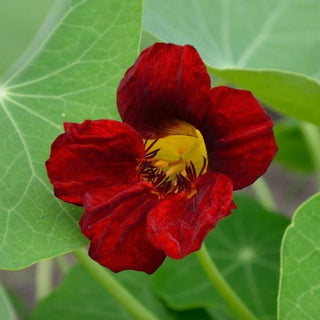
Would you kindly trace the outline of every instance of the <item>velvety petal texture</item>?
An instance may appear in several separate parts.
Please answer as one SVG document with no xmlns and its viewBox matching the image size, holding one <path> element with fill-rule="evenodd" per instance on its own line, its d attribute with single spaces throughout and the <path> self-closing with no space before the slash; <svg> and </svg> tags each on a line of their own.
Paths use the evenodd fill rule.
<svg viewBox="0 0 320 320">
<path fill-rule="evenodd" d="M 149 212 L 147 220 L 147 232 L 149 240 L 154 246 L 163 251 L 172 258 L 176 259 L 180 259 L 194 251 L 199 250 L 204 239 L 208 233 L 217 223 L 222 218 L 230 214 L 235 205 L 232 199 L 232 181 L 227 177 L 221 174 L 210 173 L 208 172 L 197 179 L 194 183 L 194 190 L 195 194 L 186 192 L 170 194 Z"/>
<path fill-rule="evenodd" d="M 55 195 L 64 201 L 79 205 L 84 205 L 82 200 L 84 193 L 96 188 L 107 187 L 110 185 L 119 185 L 129 183 L 133 183 L 138 181 L 138 164 L 144 157 L 144 146 L 140 137 L 134 129 L 123 123 L 111 120 L 98 120 L 94 121 L 86 120 L 82 124 L 72 123 L 64 123 L 65 133 L 58 136 L 52 145 L 50 157 L 46 164 L 48 175 L 54 187 Z"/>
<path fill-rule="evenodd" d="M 124 122 L 134 127 L 142 136 L 147 137 L 151 136 L 159 129 L 170 119 L 182 119 L 191 124 L 197 127 L 203 119 L 210 103 L 210 79 L 205 66 L 196 50 L 191 45 L 181 46 L 171 44 L 161 43 L 157 43 L 142 52 L 137 60 L 131 68 L 127 71 L 118 88 L 117 97 L 117 103 L 119 112 Z"/>
<path fill-rule="evenodd" d="M 205 140 L 209 159 L 209 170 L 223 173 L 233 180 L 234 189 L 241 189 L 251 184 L 267 170 L 277 151 L 277 147 L 272 129 L 273 127 L 273 122 L 254 97 L 251 92 L 244 90 L 239 90 L 222 86 L 212 89 L 211 93 L 212 103 L 201 127 L 201 131 Z"/>
<path fill-rule="evenodd" d="M 158 203 L 158 196 L 151 192 L 153 187 L 149 182 L 140 182 L 132 186 L 124 185 L 112 187 L 108 189 L 97 190 L 91 194 L 87 194 L 84 201 L 85 211 L 80 221 L 81 231 L 91 240 L 89 254 L 93 259 L 115 272 L 130 269 L 152 273 L 159 267 L 165 258 L 165 254 L 151 245 L 147 237 L 146 226 L 146 218 L 150 209 Z"/>
<path fill-rule="evenodd" d="M 209 75 L 204 64 L 196 50 L 190 45 L 181 46 L 172 44 L 156 43 L 143 51 L 121 80 L 117 93 L 117 106 L 124 123 L 111 120 L 87 120 L 82 123 L 65 123 L 65 132 L 56 138 L 52 145 L 50 157 L 46 164 L 48 175 L 54 187 L 55 195 L 64 201 L 86 207 L 80 222 L 81 231 L 90 241 L 89 255 L 96 261 L 115 272 L 130 269 L 152 273 L 161 265 L 167 255 L 178 260 L 199 249 L 208 232 L 224 217 L 228 216 L 235 205 L 232 199 L 233 189 L 240 189 L 252 183 L 266 171 L 277 150 L 272 129 L 273 123 L 250 92 L 224 87 L 211 88 Z M 198 155 L 203 163 L 202 168 L 196 168 L 198 160 Z M 185 153 L 185 147 L 191 142 L 191 147 Z M 179 141 L 171 146 L 168 142 Z"/>
</svg>

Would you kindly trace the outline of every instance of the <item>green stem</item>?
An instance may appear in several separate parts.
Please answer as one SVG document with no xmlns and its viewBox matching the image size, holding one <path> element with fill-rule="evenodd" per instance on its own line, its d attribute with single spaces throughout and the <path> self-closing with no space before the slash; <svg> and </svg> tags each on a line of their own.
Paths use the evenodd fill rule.
<svg viewBox="0 0 320 320">
<path fill-rule="evenodd" d="M 316 173 L 318 185 L 318 189 L 320 189 L 320 135 L 319 128 L 316 126 L 312 124 L 305 122 L 301 124 L 301 128 L 304 135 L 306 139 L 306 142 L 309 147 L 309 150 L 312 157 Z"/>
<path fill-rule="evenodd" d="M 112 295 L 131 315 L 137 319 L 142 320 L 157 320 L 159 319 L 148 310 L 129 292 L 116 280 L 108 270 L 100 265 L 89 257 L 87 251 L 84 249 L 80 249 L 73 252 L 75 256 L 82 265 L 100 285 L 106 289 L 106 291 Z"/>
<path fill-rule="evenodd" d="M 239 319 L 246 320 L 258 320 L 229 285 L 221 274 L 212 260 L 206 248 L 204 242 L 201 249 L 197 253 L 198 259 L 203 269 L 211 281 L 213 285 L 219 293 L 238 317 Z"/>
<path fill-rule="evenodd" d="M 35 285 L 35 289 L 36 301 L 38 301 L 42 299 L 48 295 L 51 291 L 52 287 L 52 272 L 53 267 L 52 260 L 43 260 L 45 261 L 40 261 L 36 266 Z"/>
<path fill-rule="evenodd" d="M 267 208 L 271 210 L 275 210 L 276 208 L 274 198 L 266 181 L 263 177 L 260 177 L 252 186 L 253 189 L 257 197 L 262 204 Z"/>
</svg>

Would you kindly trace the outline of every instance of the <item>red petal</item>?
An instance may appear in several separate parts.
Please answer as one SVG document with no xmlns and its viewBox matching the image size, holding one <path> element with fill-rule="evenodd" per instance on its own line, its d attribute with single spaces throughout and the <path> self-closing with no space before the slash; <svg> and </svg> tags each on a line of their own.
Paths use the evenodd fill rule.
<svg viewBox="0 0 320 320">
<path fill-rule="evenodd" d="M 225 87 L 212 88 L 212 107 L 208 109 L 208 113 L 202 126 L 201 131 L 205 139 L 209 158 L 209 166 L 211 170 L 223 173 L 231 178 L 233 182 L 234 189 L 240 189 L 251 184 L 266 171 L 277 151 L 275 140 L 272 129 L 273 125 L 272 121 L 254 97 L 249 91 L 241 90 Z"/>
<path fill-rule="evenodd" d="M 146 234 L 146 217 L 148 212 L 154 205 L 158 203 L 158 197 L 155 193 L 151 193 L 153 187 L 147 182 L 141 182 L 132 186 L 124 185 L 98 191 L 86 195 L 84 203 L 86 209 L 81 219 L 80 224 L 82 232 L 91 240 L 89 254 L 93 259 L 115 272 L 130 269 L 152 273 L 160 266 L 165 258 L 163 251 L 156 249 L 148 240 Z"/>
<path fill-rule="evenodd" d="M 230 211 L 235 208 L 232 198 L 232 183 L 230 179 L 224 175 L 208 172 L 198 178 L 195 182 L 195 187 L 197 192 L 193 197 L 188 193 L 179 193 L 169 195 L 148 213 L 147 224 L 149 241 L 157 248 L 164 251 L 170 257 L 176 259 L 180 259 L 194 251 L 199 250 L 206 235 L 216 224 L 220 219 L 230 214 Z"/>
<path fill-rule="evenodd" d="M 123 121 L 134 127 L 141 135 L 148 136 L 154 132 L 156 128 L 163 125 L 162 123 L 170 119 L 179 119 L 192 124 L 197 127 L 203 119 L 210 101 L 210 78 L 207 72 L 204 64 L 196 50 L 191 45 L 181 46 L 172 44 L 156 43 L 142 52 L 136 62 L 126 73 L 119 86 L 117 94 L 117 101 L 118 109 Z"/>
<path fill-rule="evenodd" d="M 46 164 L 48 175 L 51 182 L 54 186 L 56 196 L 67 202 L 82 205 L 82 200 L 83 194 L 94 188 L 113 185 L 138 182 L 137 166 L 144 156 L 144 147 L 141 139 L 135 130 L 127 125 L 117 121 L 107 120 L 98 120 L 94 121 L 86 120 L 82 124 L 72 123 L 65 123 L 65 133 L 58 136 L 52 145 L 50 157 Z"/>
</svg>

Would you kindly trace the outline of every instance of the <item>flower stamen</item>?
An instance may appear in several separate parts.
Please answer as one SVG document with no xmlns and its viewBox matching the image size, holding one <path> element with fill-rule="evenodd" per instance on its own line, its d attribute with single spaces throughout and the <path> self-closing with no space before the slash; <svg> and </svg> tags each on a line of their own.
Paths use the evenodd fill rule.
<svg viewBox="0 0 320 320">
<path fill-rule="evenodd" d="M 172 123 L 177 124 L 177 128 L 173 127 L 165 127 L 166 135 L 161 135 L 155 139 L 149 138 L 144 141 L 145 151 L 145 158 L 140 167 L 140 173 L 143 179 L 149 181 L 159 193 L 165 195 L 171 193 L 187 192 L 193 194 L 195 189 L 191 186 L 197 177 L 205 173 L 207 168 L 207 154 L 203 138 L 200 132 L 190 124 L 180 121 Z"/>
</svg>

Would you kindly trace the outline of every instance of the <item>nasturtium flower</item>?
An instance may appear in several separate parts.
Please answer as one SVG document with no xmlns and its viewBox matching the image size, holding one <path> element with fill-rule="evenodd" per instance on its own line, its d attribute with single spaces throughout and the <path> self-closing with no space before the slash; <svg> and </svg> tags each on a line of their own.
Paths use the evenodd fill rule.
<svg viewBox="0 0 320 320">
<path fill-rule="evenodd" d="M 131 269 L 153 273 L 167 256 L 177 260 L 199 249 L 205 237 L 221 218 L 228 216 L 235 207 L 232 197 L 233 190 L 248 186 L 266 171 L 277 150 L 272 129 L 273 123 L 250 92 L 221 86 L 211 89 L 209 74 L 197 51 L 191 45 L 181 46 L 172 44 L 156 43 L 142 52 L 132 67 L 128 69 L 120 83 L 117 94 L 117 106 L 123 122 L 111 120 L 86 120 L 82 123 L 64 123 L 65 132 L 56 138 L 52 145 L 50 157 L 46 164 L 49 177 L 57 197 L 67 202 L 84 207 L 84 213 L 80 221 L 81 232 L 90 239 L 89 253 L 92 258 L 115 272 Z"/>
</svg>

